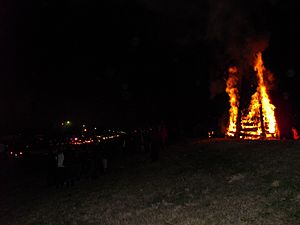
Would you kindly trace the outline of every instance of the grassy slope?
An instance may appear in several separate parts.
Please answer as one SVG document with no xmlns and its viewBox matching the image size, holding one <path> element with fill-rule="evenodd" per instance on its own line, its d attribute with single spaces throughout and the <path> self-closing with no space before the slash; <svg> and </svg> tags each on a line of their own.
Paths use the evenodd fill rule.
<svg viewBox="0 0 300 225">
<path fill-rule="evenodd" d="M 57 190 L 53 189 L 44 189 L 30 198 L 26 198 L 15 212 L 10 212 L 0 219 L 0 224 L 12 223 L 18 225 L 41 224 L 45 225 L 76 224 L 84 225 L 101 224 L 220 224 L 300 224 L 300 142 L 235 142 L 210 140 L 196 143 L 171 146 L 162 153 L 162 157 L 158 163 L 151 163 L 143 157 L 138 157 L 133 162 L 125 161 L 114 166 L 114 171 L 94 181 L 83 181 L 72 189 Z"/>
</svg>

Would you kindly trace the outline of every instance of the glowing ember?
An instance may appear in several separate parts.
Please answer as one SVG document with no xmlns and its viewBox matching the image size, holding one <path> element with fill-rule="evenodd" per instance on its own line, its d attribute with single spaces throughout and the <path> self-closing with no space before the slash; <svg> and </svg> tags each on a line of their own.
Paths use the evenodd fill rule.
<svg viewBox="0 0 300 225">
<path fill-rule="evenodd" d="M 237 76 L 237 69 L 229 68 L 229 77 L 227 81 L 227 86 L 226 91 L 230 98 L 230 105 L 231 107 L 229 113 L 230 117 L 229 124 L 226 135 L 230 137 L 235 136 L 235 135 L 245 139 L 270 139 L 279 137 L 279 132 L 276 121 L 275 114 L 275 106 L 271 102 L 267 92 L 268 90 L 263 77 L 267 75 L 266 70 L 263 64 L 262 55 L 260 52 L 257 55 L 254 66 L 254 70 L 256 71 L 258 86 L 255 93 L 252 95 L 250 104 L 249 108 L 242 113 L 241 117 L 240 126 L 240 130 L 238 130 L 237 126 L 238 110 L 239 102 L 237 84 L 238 83 Z"/>
</svg>

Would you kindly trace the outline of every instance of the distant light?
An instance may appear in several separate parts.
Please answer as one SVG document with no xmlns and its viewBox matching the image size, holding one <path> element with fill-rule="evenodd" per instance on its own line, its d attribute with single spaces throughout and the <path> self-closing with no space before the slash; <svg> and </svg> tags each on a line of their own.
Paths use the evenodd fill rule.
<svg viewBox="0 0 300 225">
<path fill-rule="evenodd" d="M 20 152 L 20 155 L 23 155 L 23 152 Z"/>
<path fill-rule="evenodd" d="M 69 125 L 72 123 L 69 121 L 67 121 L 66 124 Z"/>
<path fill-rule="evenodd" d="M 94 129 L 97 130 L 96 126 Z"/>
<path fill-rule="evenodd" d="M 62 126 L 64 126 L 64 123 L 61 123 Z"/>
<path fill-rule="evenodd" d="M 13 153 L 14 152 L 10 152 L 11 156 Z"/>
<path fill-rule="evenodd" d="M 85 123 L 84 125 L 83 123 L 82 127 L 86 127 Z"/>
<path fill-rule="evenodd" d="M 87 129 L 85 127 L 84 132 L 87 132 Z"/>
<path fill-rule="evenodd" d="M 76 141 L 79 139 L 77 137 L 73 139 Z"/>
</svg>

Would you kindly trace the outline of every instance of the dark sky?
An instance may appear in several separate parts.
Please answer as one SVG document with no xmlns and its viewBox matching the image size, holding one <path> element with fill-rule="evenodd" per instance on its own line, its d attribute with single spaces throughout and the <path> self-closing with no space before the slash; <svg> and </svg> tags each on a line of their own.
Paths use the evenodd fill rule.
<svg viewBox="0 0 300 225">
<path fill-rule="evenodd" d="M 198 124 L 207 124 L 209 116 L 214 113 L 209 110 L 211 103 L 209 85 L 212 80 L 223 79 L 223 71 L 232 60 L 239 60 L 254 51 L 251 44 L 261 39 L 266 40 L 265 58 L 268 68 L 274 72 L 280 90 L 286 89 L 294 96 L 298 96 L 296 84 L 299 80 L 298 58 L 299 48 L 299 9 L 293 1 L 267 0 L 263 1 L 207 0 L 190 1 L 178 0 L 94 1 L 75 0 L 71 1 L 56 0 L 32 1 L 7 1 L 1 7 L 1 55 L 0 127 L 2 131 L 29 128 L 44 128 L 53 126 L 63 120 L 71 120 L 80 123 L 93 123 L 102 126 L 125 126 L 129 124 L 141 124 L 163 119 L 177 126 L 194 126 Z"/>
</svg>

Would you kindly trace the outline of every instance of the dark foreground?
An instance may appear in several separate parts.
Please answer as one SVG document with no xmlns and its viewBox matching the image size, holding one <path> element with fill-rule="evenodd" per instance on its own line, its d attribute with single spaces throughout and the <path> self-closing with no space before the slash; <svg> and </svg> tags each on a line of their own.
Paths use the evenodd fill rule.
<svg viewBox="0 0 300 225">
<path fill-rule="evenodd" d="M 41 165 L 32 163 L 32 167 L 1 164 L 1 173 L 0 224 L 5 225 L 13 224 L 20 225 L 76 224 L 81 225 L 112 224 L 231 224 L 281 224 L 287 225 L 300 224 L 300 142 L 289 141 L 249 142 L 233 142 L 218 140 L 192 142 L 170 146 L 161 153 L 159 162 L 151 163 L 147 156 L 141 155 L 114 162 L 108 174 L 102 175 L 96 179 L 82 178 L 74 187 L 59 189 L 45 185 L 45 179 Z"/>
</svg>

